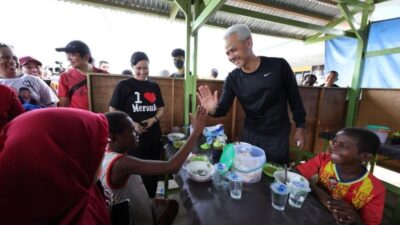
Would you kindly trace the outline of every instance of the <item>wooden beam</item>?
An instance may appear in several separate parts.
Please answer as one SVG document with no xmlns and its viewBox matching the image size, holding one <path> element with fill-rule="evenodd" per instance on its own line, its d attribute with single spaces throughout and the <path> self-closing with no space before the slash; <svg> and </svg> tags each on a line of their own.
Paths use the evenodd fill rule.
<svg viewBox="0 0 400 225">
<path fill-rule="evenodd" d="M 354 126 L 356 123 L 357 114 L 359 101 L 358 101 L 361 91 L 361 80 L 363 72 L 364 57 L 368 40 L 368 35 L 367 35 L 369 27 L 368 25 L 369 21 L 368 20 L 370 11 L 364 10 L 362 14 L 361 19 L 360 30 L 356 33 L 358 37 L 358 43 L 356 52 L 355 59 L 353 74 L 351 87 L 348 91 L 349 98 L 347 111 L 346 118 L 346 126 Z"/>
<path fill-rule="evenodd" d="M 393 48 L 385 49 L 381 50 L 371 51 L 365 53 L 365 57 L 372 57 L 385 55 L 394 54 L 399 54 L 400 52 L 400 47 L 397 47 Z"/>
<path fill-rule="evenodd" d="M 179 7 L 176 3 L 173 3 L 171 7 L 170 16 L 170 18 L 171 20 L 175 19 L 178 13 L 180 8 Z"/>
<path fill-rule="evenodd" d="M 241 2 L 250 5 L 256 6 L 264 9 L 271 10 L 275 12 L 283 13 L 295 16 L 304 17 L 315 20 L 318 20 L 324 22 L 331 22 L 332 18 L 324 16 L 314 14 L 306 12 L 302 12 L 287 8 L 282 6 L 278 6 L 265 1 L 255 0 L 236 0 L 237 2 Z"/>
<path fill-rule="evenodd" d="M 361 10 L 364 10 L 373 11 L 375 8 L 374 4 L 369 4 L 366 2 L 362 2 L 351 0 L 339 0 L 338 3 L 339 4 L 345 4 L 349 6 L 351 6 L 357 8 Z"/>
<path fill-rule="evenodd" d="M 304 40 L 305 44 L 313 44 L 318 42 L 325 41 L 338 37 L 340 36 L 334 35 L 328 35 L 330 34 L 326 35 L 326 34 L 324 35 L 323 36 L 311 39 L 306 39 Z"/>
<path fill-rule="evenodd" d="M 192 24 L 192 33 L 197 33 L 198 29 L 210 19 L 220 8 L 226 1 L 227 0 L 211 0 L 200 14 L 195 20 Z"/>
<path fill-rule="evenodd" d="M 333 28 L 335 27 L 341 23 L 345 21 L 346 21 L 347 24 L 346 18 L 343 16 L 340 17 L 336 20 L 324 26 Z M 306 37 L 305 41 L 312 41 L 312 39 L 318 38 L 322 35 L 324 34 L 320 32 L 317 32 L 316 34 Z M 358 13 L 359 11 L 360 10 L 356 10 L 351 12 L 351 15 L 354 15 Z"/>
<path fill-rule="evenodd" d="M 190 9 L 189 10 L 188 5 L 185 0 L 173 0 L 173 1 L 185 14 L 186 15 L 188 14 Z"/>
<path fill-rule="evenodd" d="M 360 25 L 355 19 L 351 13 L 350 12 L 346 5 L 342 3 L 339 3 L 338 5 L 343 15 L 346 19 L 346 20 L 349 24 L 353 31 L 359 39 L 363 40 L 364 38 L 362 34 L 355 25 L 357 24 Z"/>
<path fill-rule="evenodd" d="M 235 14 L 267 21 L 278 23 L 282 24 L 301 28 L 305 29 L 318 31 L 323 33 L 341 36 L 346 35 L 348 35 L 348 32 L 336 29 L 318 25 L 308 23 L 281 17 L 271 15 L 253 11 L 241 8 L 225 5 L 221 7 L 220 11 Z"/>
</svg>

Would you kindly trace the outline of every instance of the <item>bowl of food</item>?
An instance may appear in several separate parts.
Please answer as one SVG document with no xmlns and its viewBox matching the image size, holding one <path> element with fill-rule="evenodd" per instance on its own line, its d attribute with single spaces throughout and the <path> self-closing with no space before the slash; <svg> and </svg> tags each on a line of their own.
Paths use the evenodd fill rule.
<svg viewBox="0 0 400 225">
<path fill-rule="evenodd" d="M 258 182 L 261 178 L 263 166 L 266 162 L 266 158 L 264 150 L 258 147 L 244 142 L 234 144 L 235 155 L 233 161 L 233 171 L 237 173 L 242 177 L 243 183 L 253 183 Z"/>
<path fill-rule="evenodd" d="M 178 149 L 182 147 L 186 142 L 186 140 L 174 140 L 173 143 L 173 147 Z"/>
<path fill-rule="evenodd" d="M 191 179 L 198 182 L 202 182 L 209 181 L 212 177 L 215 171 L 215 169 L 213 165 L 210 162 L 206 161 L 190 161 L 186 166 L 186 170 L 188 174 Z"/>
<path fill-rule="evenodd" d="M 263 169 L 263 173 L 268 176 L 271 177 L 273 177 L 274 172 L 279 170 L 283 170 L 283 166 L 279 164 L 270 162 L 265 164 L 264 163 Z"/>
<path fill-rule="evenodd" d="M 181 133 L 170 133 L 167 135 L 168 141 L 171 144 L 173 144 L 174 141 L 179 141 L 184 139 L 185 138 L 185 134 Z"/>
</svg>

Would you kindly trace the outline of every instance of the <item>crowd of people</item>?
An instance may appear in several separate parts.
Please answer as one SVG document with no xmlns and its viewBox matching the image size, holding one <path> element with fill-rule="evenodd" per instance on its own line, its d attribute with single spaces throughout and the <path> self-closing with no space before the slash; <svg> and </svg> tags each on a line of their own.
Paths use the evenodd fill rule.
<svg viewBox="0 0 400 225">
<path fill-rule="evenodd" d="M 169 161 L 160 161 L 161 141 L 160 122 L 166 107 L 158 84 L 148 79 L 150 60 L 146 53 L 138 51 L 133 53 L 130 60 L 131 68 L 129 76 L 116 85 L 109 103 L 109 113 L 97 114 L 89 111 L 88 98 L 87 72 L 106 73 L 109 65 L 105 60 L 99 63 L 100 68 L 94 67 L 90 48 L 82 41 L 72 41 L 64 47 L 55 49 L 59 52 L 64 52 L 70 65 L 60 76 L 57 95 L 39 76 L 42 63 L 29 55 L 18 59 L 10 46 L 0 43 L 0 159 L 1 199 L 9 204 L 0 204 L 4 224 L 111 224 L 113 206 L 127 200 L 129 208 L 128 224 L 172 224 L 177 212 L 177 202 L 155 199 L 158 175 L 177 172 L 202 134 L 207 116 L 221 117 L 227 114 L 236 96 L 246 115 L 241 140 L 260 147 L 265 151 L 269 161 L 282 164 L 289 164 L 289 146 L 290 122 L 287 102 L 292 112 L 296 127 L 294 138 L 299 148 L 304 148 L 306 132 L 306 114 L 295 77 L 287 61 L 281 58 L 256 56 L 253 51 L 253 40 L 249 27 L 240 23 L 228 28 L 224 37 L 226 55 L 236 67 L 227 77 L 220 97 L 207 86 L 199 86 L 197 94 L 200 104 L 192 118 L 193 131 L 181 149 Z M 320 175 L 312 188 L 317 197 L 331 212 L 338 223 L 350 223 L 379 224 L 382 218 L 385 190 L 381 182 L 368 172 L 362 163 L 369 160 L 379 147 L 379 139 L 373 132 L 357 128 L 344 128 L 336 134 L 329 153 L 324 153 L 297 167 L 298 171 L 309 179 L 315 175 Z M 172 53 L 173 60 L 178 70 L 171 77 L 184 77 L 184 51 L 176 48 Z M 324 87 L 334 87 L 339 74 L 332 70 L 326 78 Z M 316 77 L 311 74 L 304 79 L 304 85 L 315 84 Z M 213 69 L 211 77 L 217 77 L 218 71 Z"/>
</svg>

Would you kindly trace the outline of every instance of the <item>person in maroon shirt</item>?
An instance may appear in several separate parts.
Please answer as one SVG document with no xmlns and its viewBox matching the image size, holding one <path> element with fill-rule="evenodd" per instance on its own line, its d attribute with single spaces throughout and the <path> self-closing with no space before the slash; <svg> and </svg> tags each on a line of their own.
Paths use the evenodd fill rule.
<svg viewBox="0 0 400 225">
<path fill-rule="evenodd" d="M 25 111 L 24 110 L 18 98 L 12 89 L 4 85 L 0 85 L 0 132 L 6 124 L 14 118 L 23 113 Z M 2 63 L 2 59 L 0 59 L 0 66 Z"/>
<path fill-rule="evenodd" d="M 62 48 L 56 48 L 56 51 L 61 52 L 65 52 L 68 60 L 71 66 L 71 68 L 64 72 L 60 75 L 59 86 L 58 94 L 60 99 L 59 106 L 64 107 L 68 107 L 84 109 L 88 110 L 89 108 L 88 98 L 87 75 L 88 72 L 99 73 L 108 73 L 104 71 L 97 68 L 92 65 L 93 61 L 89 47 L 83 42 L 78 40 L 74 40 L 76 41 L 72 41 Z"/>
</svg>

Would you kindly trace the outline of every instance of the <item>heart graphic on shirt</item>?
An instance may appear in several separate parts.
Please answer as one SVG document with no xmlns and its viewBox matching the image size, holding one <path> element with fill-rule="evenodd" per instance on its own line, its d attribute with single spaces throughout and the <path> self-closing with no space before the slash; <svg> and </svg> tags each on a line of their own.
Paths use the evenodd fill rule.
<svg viewBox="0 0 400 225">
<path fill-rule="evenodd" d="M 144 98 L 151 103 L 154 103 L 156 100 L 156 95 L 152 92 L 145 92 L 144 94 Z"/>
</svg>

